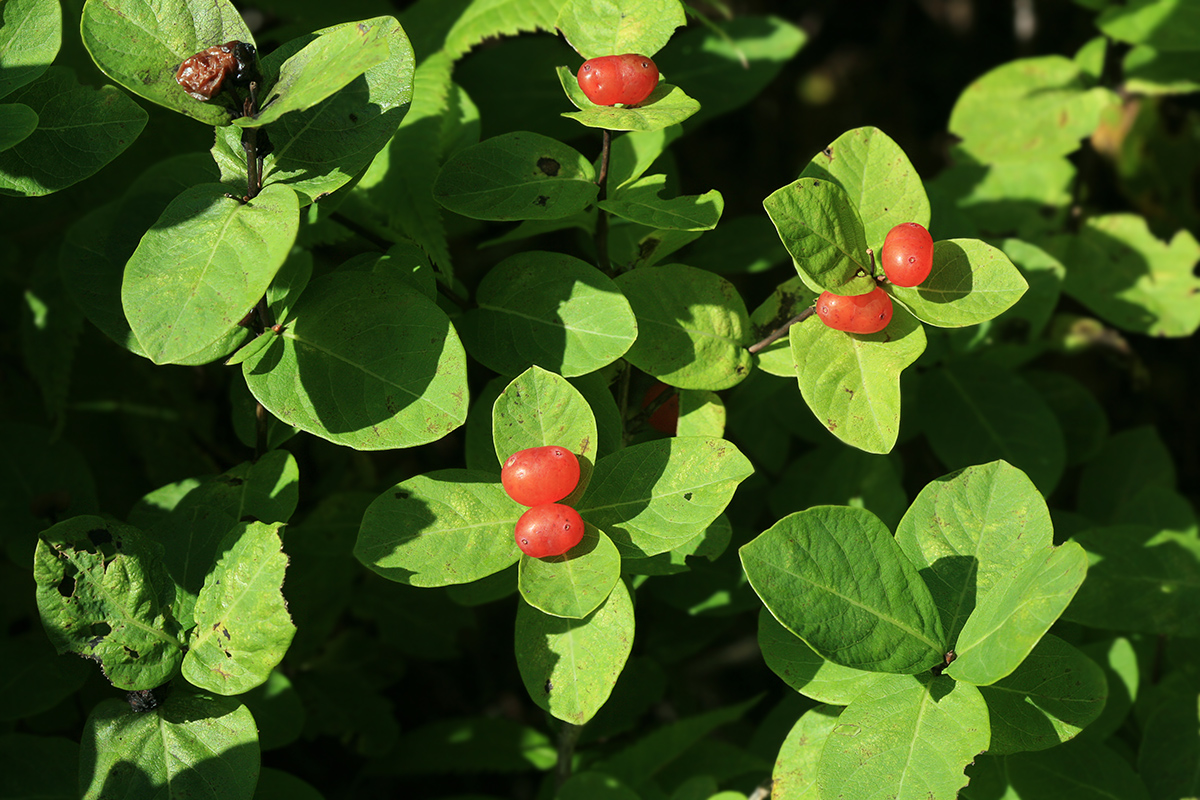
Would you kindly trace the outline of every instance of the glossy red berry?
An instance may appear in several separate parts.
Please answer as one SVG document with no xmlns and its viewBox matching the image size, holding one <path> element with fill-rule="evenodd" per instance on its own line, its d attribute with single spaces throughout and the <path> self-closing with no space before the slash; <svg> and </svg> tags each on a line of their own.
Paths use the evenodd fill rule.
<svg viewBox="0 0 1200 800">
<path fill-rule="evenodd" d="M 532 507 L 559 501 L 571 494 L 579 483 L 580 467 L 577 457 L 567 448 L 559 446 L 542 446 L 519 451 L 510 456 L 502 466 L 501 479 L 503 487 L 512 499 L 520 504 Z"/>
<path fill-rule="evenodd" d="M 515 538 L 518 548 L 527 555 L 538 558 L 544 558 L 563 554 L 579 543 L 584 535 L 585 527 L 581 517 L 576 510 L 563 504 L 551 503 L 532 507 L 521 516 L 515 526 Z"/>
<path fill-rule="evenodd" d="M 913 287 L 922 283 L 931 273 L 933 262 L 933 240 L 927 229 L 918 223 L 902 223 L 892 228 L 887 235 L 881 250 L 881 261 L 884 272 L 890 282 L 900 287 Z"/>
<path fill-rule="evenodd" d="M 853 296 L 845 296 L 833 294 L 827 291 L 821 294 L 816 301 L 816 314 L 826 325 L 837 330 L 859 334 L 869 334 L 881 331 L 890 323 L 893 315 L 893 307 L 892 300 L 884 290 L 877 286 L 868 294 Z"/>
<path fill-rule="evenodd" d="M 624 54 L 591 58 L 581 66 L 577 74 L 578 85 L 591 102 L 603 106 L 612 106 L 616 104 L 635 105 L 645 100 L 659 83 L 659 71 L 653 60 L 646 56 L 638 54 Z"/>
<path fill-rule="evenodd" d="M 675 436 L 680 412 L 679 394 L 676 392 L 653 412 L 648 420 L 650 425 L 661 432 Z M 642 408 L 646 408 L 658 397 L 669 388 L 665 383 L 658 382 L 646 392 L 642 404 Z"/>
</svg>

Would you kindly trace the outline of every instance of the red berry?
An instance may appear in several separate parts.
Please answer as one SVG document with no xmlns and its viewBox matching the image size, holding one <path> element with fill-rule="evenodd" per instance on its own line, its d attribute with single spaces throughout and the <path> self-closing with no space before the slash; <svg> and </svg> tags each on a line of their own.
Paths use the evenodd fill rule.
<svg viewBox="0 0 1200 800">
<path fill-rule="evenodd" d="M 515 526 L 515 538 L 518 548 L 527 555 L 538 558 L 562 555 L 581 541 L 585 528 L 582 518 L 576 510 L 566 505 L 551 503 L 532 507 L 521 516 Z"/>
<path fill-rule="evenodd" d="M 671 435 L 675 435 L 680 411 L 679 400 L 679 394 L 675 393 L 654 411 L 648 419 L 650 425 L 661 432 Z M 660 381 L 650 388 L 646 393 L 642 402 L 642 408 L 646 408 L 669 387 Z"/>
<path fill-rule="evenodd" d="M 570 450 L 560 446 L 542 446 L 519 451 L 510 456 L 503 465 L 501 475 L 502 485 L 511 498 L 520 504 L 533 507 L 556 502 L 568 496 L 577 486 L 580 476 L 580 467 L 577 458 Z"/>
<path fill-rule="evenodd" d="M 579 86 L 591 102 L 603 106 L 612 106 L 616 104 L 635 105 L 645 100 L 659 83 L 659 71 L 653 60 L 646 56 L 638 54 L 624 54 L 591 58 L 581 66 L 577 74 Z"/>
<path fill-rule="evenodd" d="M 881 250 L 881 260 L 884 271 L 890 282 L 900 287 L 913 287 L 922 283 L 929 275 L 932 269 L 933 255 L 933 240 L 927 229 L 919 223 L 902 223 L 892 228 L 887 235 Z"/>
<path fill-rule="evenodd" d="M 882 288 L 877 286 L 868 294 L 853 296 L 845 296 L 833 294 L 827 291 L 821 294 L 816 301 L 816 314 L 828 326 L 837 330 L 859 334 L 877 333 L 887 327 L 893 316 L 893 307 L 892 300 Z"/>
</svg>

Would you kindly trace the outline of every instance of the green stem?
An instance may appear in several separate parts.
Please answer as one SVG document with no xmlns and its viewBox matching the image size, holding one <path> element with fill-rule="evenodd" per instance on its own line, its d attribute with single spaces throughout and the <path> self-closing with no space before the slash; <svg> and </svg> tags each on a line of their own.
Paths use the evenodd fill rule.
<svg viewBox="0 0 1200 800">
<path fill-rule="evenodd" d="M 564 722 L 560 728 L 558 746 L 558 758 L 555 773 L 556 787 L 560 789 L 572 773 L 572 764 L 574 751 L 583 729 L 582 726 Z"/>
</svg>

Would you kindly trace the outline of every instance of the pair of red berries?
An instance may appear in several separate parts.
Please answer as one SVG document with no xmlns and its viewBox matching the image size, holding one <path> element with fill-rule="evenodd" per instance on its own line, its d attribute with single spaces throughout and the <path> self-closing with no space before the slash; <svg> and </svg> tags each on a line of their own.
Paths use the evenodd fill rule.
<svg viewBox="0 0 1200 800">
<path fill-rule="evenodd" d="M 659 83 L 659 71 L 653 60 L 646 56 L 638 54 L 624 54 L 599 57 L 587 60 L 578 70 L 577 77 L 580 88 L 592 103 L 602 106 L 612 106 L 619 103 L 628 106 L 636 105 L 644 101 Z"/>
<path fill-rule="evenodd" d="M 521 450 L 510 456 L 502 465 L 501 482 L 506 492 L 516 502 L 530 507 L 516 522 L 514 534 L 518 548 L 530 557 L 544 558 L 563 554 L 582 541 L 585 528 L 582 518 L 574 508 L 558 502 L 572 494 L 580 479 L 580 466 L 577 458 L 568 448 L 552 445 Z"/>
<path fill-rule="evenodd" d="M 894 226 L 886 236 L 881 252 L 881 262 L 888 281 L 900 287 L 913 287 L 922 283 L 931 274 L 933 258 L 933 240 L 927 229 L 918 223 L 909 222 Z M 816 301 L 816 314 L 828 326 L 837 330 L 860 334 L 876 333 L 887 327 L 893 317 L 893 305 L 890 296 L 877 285 L 872 291 L 862 295 L 850 296 L 837 295 L 827 291 L 821 294 Z"/>
</svg>

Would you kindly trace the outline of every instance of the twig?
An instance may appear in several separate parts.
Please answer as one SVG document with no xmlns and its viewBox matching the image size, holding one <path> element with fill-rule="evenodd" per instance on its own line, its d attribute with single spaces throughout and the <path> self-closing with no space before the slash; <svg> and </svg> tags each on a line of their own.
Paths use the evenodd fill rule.
<svg viewBox="0 0 1200 800">
<path fill-rule="evenodd" d="M 815 306 L 809 306 L 774 330 L 763 339 L 747 348 L 751 354 L 756 354 L 787 334 L 791 327 L 795 324 L 802 321 L 815 313 Z"/>
<path fill-rule="evenodd" d="M 611 266 L 608 253 L 608 214 L 598 204 L 606 199 L 606 188 L 611 149 L 612 131 L 603 128 L 602 150 L 600 168 L 597 180 L 599 190 L 597 198 L 597 211 L 598 216 L 595 234 L 595 242 L 598 267 L 606 274 L 611 274 Z"/>
</svg>

